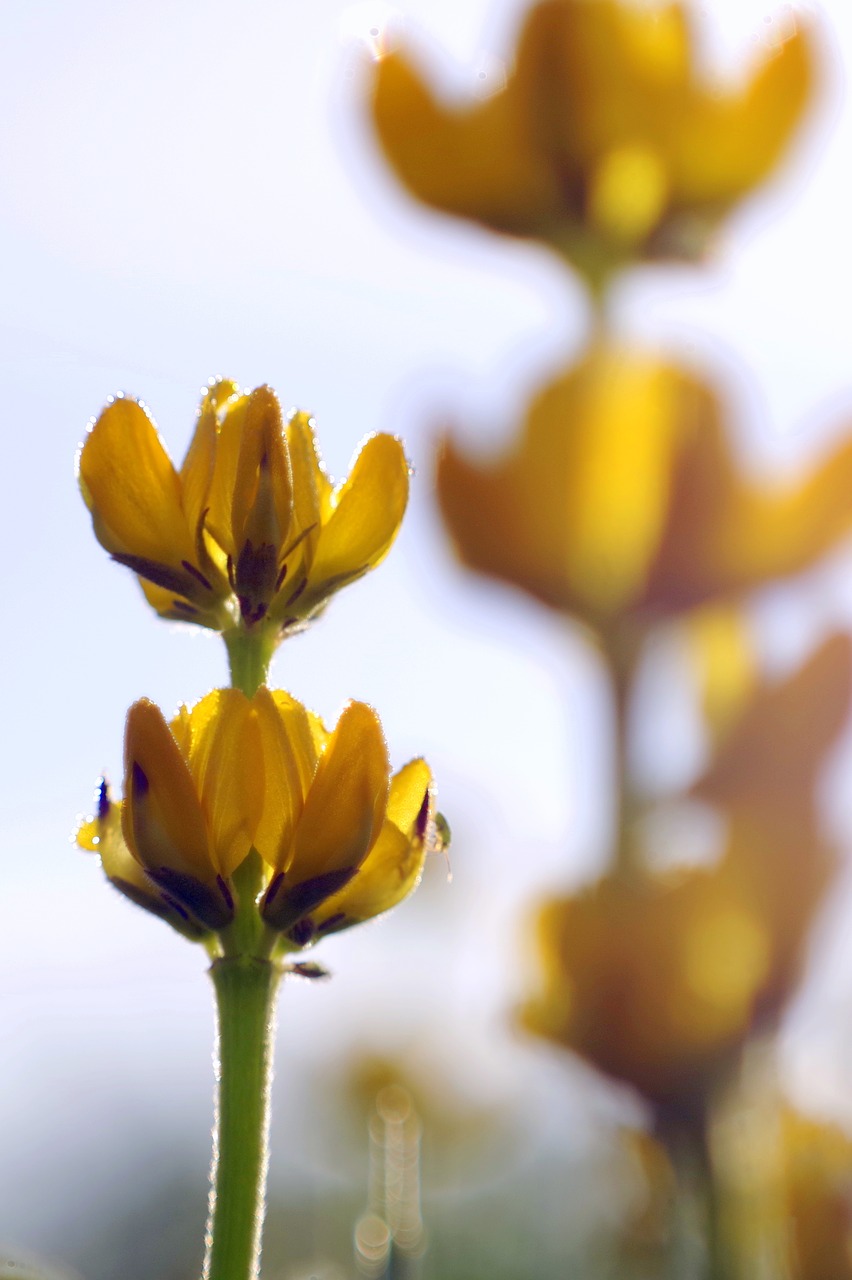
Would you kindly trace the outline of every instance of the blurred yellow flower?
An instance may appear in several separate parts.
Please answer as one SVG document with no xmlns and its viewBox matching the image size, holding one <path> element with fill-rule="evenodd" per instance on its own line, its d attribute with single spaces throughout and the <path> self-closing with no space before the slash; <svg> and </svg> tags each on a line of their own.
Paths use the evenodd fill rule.
<svg viewBox="0 0 852 1280">
<path fill-rule="evenodd" d="M 77 842 L 100 851 L 106 873 L 126 895 L 161 915 L 177 915 L 196 931 L 220 931 L 229 925 L 239 907 L 231 877 L 254 848 L 265 866 L 258 907 L 263 920 L 296 947 L 389 910 L 416 888 L 435 828 L 432 776 L 424 760 L 414 760 L 390 778 L 385 741 L 376 714 L 363 703 L 349 702 L 332 733 L 288 693 L 263 688 L 251 700 L 235 689 L 214 690 L 191 709 L 183 707 L 169 725 L 155 705 L 144 699 L 131 706 L 126 725 L 124 802 L 111 805 L 104 791 L 97 818 L 81 826 Z"/>
<path fill-rule="evenodd" d="M 791 1280 L 852 1280 L 852 1139 L 838 1127 L 805 1117 L 786 1107 L 781 1115 L 780 1138 L 781 1229 L 788 1236 Z"/>
<path fill-rule="evenodd" d="M 176 471 L 145 407 L 127 398 L 114 399 L 95 422 L 79 453 L 78 468 L 81 491 L 91 512 L 96 536 L 113 557 L 139 574 L 147 598 L 160 615 L 221 630 L 265 624 L 281 635 L 298 627 L 318 611 L 333 592 L 380 563 L 396 536 L 408 499 L 408 467 L 400 441 L 386 434 L 372 435 L 359 452 L 348 478 L 335 488 L 321 465 L 311 418 L 295 411 L 285 424 L 277 398 L 267 386 L 242 394 L 233 382 L 213 383 L 202 402 L 195 432 L 180 472 Z"/>
<path fill-rule="evenodd" d="M 701 1099 L 759 1022 L 774 1021 L 796 986 L 810 926 L 836 864 L 834 852 L 821 832 L 814 790 L 825 754 L 845 722 L 852 686 L 852 645 L 847 637 L 831 638 L 800 671 L 784 682 L 762 685 L 724 741 L 695 793 L 719 806 L 728 822 L 727 845 L 719 862 L 711 867 L 679 869 L 664 876 L 635 865 L 629 874 L 608 875 L 583 893 L 548 903 L 538 920 L 538 941 L 543 972 L 541 991 L 524 1009 L 526 1027 L 577 1051 L 604 1072 L 637 1088 L 659 1108 L 684 1108 Z"/>
<path fill-rule="evenodd" d="M 479 464 L 466 458 L 451 440 L 445 443 L 438 462 L 438 490 L 443 513 L 459 554 L 471 568 L 518 585 L 546 603 L 603 627 L 610 617 L 627 611 L 648 615 L 688 609 L 712 599 L 742 592 L 769 580 L 801 571 L 852 529 L 852 440 L 805 476 L 773 483 L 751 479 L 736 464 L 713 392 L 687 372 L 646 355 L 610 347 L 598 347 L 534 398 L 520 442 L 500 461 Z"/>
<path fill-rule="evenodd" d="M 519 36 L 516 56 L 505 86 L 486 99 L 459 107 L 442 104 L 404 52 L 390 52 L 376 67 L 372 109 L 379 138 L 390 164 L 413 195 L 439 210 L 475 220 L 496 231 L 543 240 L 567 256 L 595 283 L 630 259 L 699 257 L 719 220 L 770 173 L 783 154 L 808 99 L 812 76 L 810 41 L 799 29 L 777 50 L 767 50 L 742 85 L 724 89 L 700 73 L 686 10 L 677 2 L 656 7 L 605 0 L 543 0 L 531 8 Z"/>
<path fill-rule="evenodd" d="M 749 1086 L 747 1074 L 744 1096 L 738 1092 L 727 1100 L 726 1109 L 716 1127 L 715 1148 L 730 1245 L 743 1276 L 759 1273 L 766 1258 L 773 1258 L 773 1272 L 787 1280 L 852 1280 L 852 1139 L 840 1126 L 799 1113 L 764 1077 Z"/>
</svg>

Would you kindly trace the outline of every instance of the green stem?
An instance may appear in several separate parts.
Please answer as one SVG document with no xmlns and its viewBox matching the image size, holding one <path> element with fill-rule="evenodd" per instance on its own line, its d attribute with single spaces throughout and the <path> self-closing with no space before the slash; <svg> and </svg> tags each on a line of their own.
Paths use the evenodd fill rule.
<svg viewBox="0 0 852 1280">
<path fill-rule="evenodd" d="M 207 1245 L 202 1280 L 258 1280 L 264 1210 L 274 1035 L 275 999 L 281 971 L 269 961 L 243 955 L 216 960 L 210 970 L 216 993 L 218 1020 L 217 1066 L 217 1095 Z"/>
<path fill-rule="evenodd" d="M 259 624 L 250 630 L 237 627 L 223 633 L 228 655 L 232 686 L 251 698 L 260 686 L 266 683 L 270 664 L 275 651 L 278 637 L 277 627 Z"/>
<path fill-rule="evenodd" d="M 736 1269 L 726 1241 L 725 1205 L 711 1149 L 709 1112 L 701 1105 L 685 1114 L 674 1124 L 662 1124 L 656 1133 L 667 1148 L 676 1172 L 680 1210 L 680 1223 L 673 1255 L 674 1277 L 695 1276 L 697 1280 L 735 1280 Z"/>
<path fill-rule="evenodd" d="M 615 809 L 617 824 L 615 835 L 616 868 L 622 874 L 630 876 L 635 869 L 635 857 L 631 841 L 631 829 L 639 808 L 639 800 L 634 789 L 630 768 L 630 712 L 637 667 L 641 651 L 641 634 L 627 622 L 600 634 L 600 651 L 610 673 L 613 702 Z"/>
</svg>

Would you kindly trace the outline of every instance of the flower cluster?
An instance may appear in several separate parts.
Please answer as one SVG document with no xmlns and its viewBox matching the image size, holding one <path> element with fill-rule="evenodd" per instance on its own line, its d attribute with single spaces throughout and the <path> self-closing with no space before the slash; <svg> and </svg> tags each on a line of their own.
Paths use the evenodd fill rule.
<svg viewBox="0 0 852 1280">
<path fill-rule="evenodd" d="M 316 615 L 333 592 L 379 563 L 396 535 L 408 498 L 408 466 L 399 440 L 376 434 L 365 443 L 347 480 L 335 488 L 322 468 L 310 417 L 296 412 L 285 423 L 276 396 L 267 386 L 242 394 L 233 382 L 219 381 L 207 389 L 184 464 L 176 471 L 145 408 L 133 399 L 114 399 L 95 422 L 78 456 L 79 479 L 97 537 L 113 558 L 139 574 L 146 597 L 159 615 L 223 631 L 237 687 L 214 690 L 170 721 L 146 698 L 134 704 L 126 717 L 124 799 L 116 803 L 102 780 L 96 817 L 80 826 L 78 843 L 99 852 L 106 875 L 121 892 L 186 935 L 229 953 L 249 944 L 258 955 L 294 950 L 387 910 L 409 894 L 419 880 L 426 852 L 438 843 L 431 772 L 423 760 L 412 761 L 392 777 L 381 725 L 373 709 L 351 701 L 331 732 L 290 694 L 266 687 L 266 669 L 276 643 Z"/>
<path fill-rule="evenodd" d="M 95 535 L 112 557 L 138 574 L 148 601 L 160 615 L 226 632 L 235 627 L 272 626 L 276 640 L 314 617 L 334 592 L 380 563 L 395 538 L 408 501 L 408 465 L 398 439 L 381 433 L 366 440 L 346 481 L 334 487 L 321 464 L 311 417 L 295 411 L 285 423 L 278 399 L 268 386 L 244 394 L 232 381 L 213 382 L 203 398 L 194 434 L 180 471 L 176 470 L 144 405 L 128 398 L 114 398 L 94 423 L 77 459 L 80 488 L 91 513 Z"/>
<path fill-rule="evenodd" d="M 80 828 L 79 843 L 100 853 L 107 876 L 126 895 L 195 937 L 228 929 L 236 914 L 234 875 L 255 850 L 263 863 L 257 900 L 260 917 L 288 948 L 297 948 L 383 912 L 408 895 L 420 877 L 434 819 L 431 774 L 423 759 L 412 761 L 390 779 L 386 746 L 376 714 L 365 703 L 349 703 L 332 734 L 291 695 L 263 687 L 250 700 L 237 689 L 214 690 L 190 709 L 183 707 L 169 725 L 153 703 L 141 699 L 128 712 L 125 745 L 124 801 L 115 803 L 102 782 L 97 816 Z"/>
<path fill-rule="evenodd" d="M 783 483 L 755 483 L 736 461 L 725 430 L 723 408 L 712 388 L 692 373 L 633 349 L 599 346 L 535 396 L 520 438 L 505 459 L 482 465 L 468 460 L 451 439 L 445 442 L 438 462 L 438 489 L 445 520 L 461 558 L 475 570 L 512 582 L 547 604 L 602 625 L 622 614 L 662 618 L 714 600 L 732 598 L 768 581 L 800 572 L 852 529 L 852 441 L 847 440 L 807 476 Z"/>
<path fill-rule="evenodd" d="M 597 286 L 619 267 L 636 260 L 699 257 L 722 218 L 771 173 L 781 158 L 803 111 L 813 77 L 809 39 L 799 30 L 778 51 L 764 56 L 742 87 L 722 90 L 699 73 L 687 14 L 679 3 L 658 8 L 615 0 L 540 0 L 526 15 L 505 87 L 472 105 L 453 107 L 441 103 L 405 51 L 393 51 L 381 61 L 374 81 L 373 111 L 378 136 L 388 160 L 412 195 L 441 211 L 474 220 L 495 231 L 542 241 L 565 256 Z"/>
<path fill-rule="evenodd" d="M 591 320 L 588 345 L 535 393 L 519 430 L 500 457 L 474 459 L 452 435 L 441 441 L 437 465 L 438 499 L 456 554 L 472 570 L 505 582 L 580 624 L 604 667 L 612 690 L 615 822 L 611 863 L 596 883 L 554 898 L 539 910 L 535 929 L 538 976 L 521 1015 L 525 1027 L 643 1094 L 676 1163 L 685 1143 L 708 1179 L 709 1122 L 721 1089 L 738 1074 L 745 1046 L 774 1027 L 798 986 L 814 921 L 840 861 L 817 802 L 820 772 L 845 723 L 852 692 L 852 647 L 846 636 L 832 636 L 795 672 L 769 682 L 746 624 L 749 594 L 807 571 L 852 532 L 852 442 L 847 438 L 799 474 L 771 479 L 750 474 L 739 460 L 725 398 L 707 375 L 612 333 L 612 285 L 632 266 L 663 260 L 701 261 L 722 224 L 781 164 L 811 97 L 817 69 L 813 34 L 789 15 L 784 39 L 763 53 L 735 86 L 710 79 L 683 3 L 634 4 L 626 0 L 536 0 L 525 14 L 503 84 L 461 105 L 441 99 L 406 48 L 390 49 L 372 76 L 370 107 L 380 147 L 407 192 L 433 209 L 545 247 L 573 266 L 587 290 Z M 692 702 L 702 722 L 707 755 L 698 777 L 678 795 L 650 797 L 636 775 L 634 741 L 639 717 L 653 715 L 641 679 L 650 655 L 676 640 L 688 649 Z M 660 810 L 712 807 L 719 834 L 715 855 L 697 865 L 665 843 Z M 707 1274 L 729 1274 L 713 1251 Z M 795 1168 L 789 1195 L 801 1196 Z"/>
<path fill-rule="evenodd" d="M 704 375 L 608 335 L 601 294 L 624 267 L 662 257 L 699 258 L 715 228 L 780 162 L 809 97 L 813 60 L 810 35 L 802 28 L 758 62 L 740 87 L 721 91 L 702 74 L 685 8 L 638 6 L 617 0 L 538 0 L 524 18 L 505 86 L 468 107 L 441 104 L 404 51 L 392 51 L 376 66 L 371 103 L 379 140 L 396 173 L 415 196 L 433 207 L 557 249 L 581 273 L 599 314 L 588 349 L 535 395 L 518 436 L 498 460 L 473 461 L 451 437 L 443 439 L 436 480 L 443 515 L 459 557 L 477 572 L 502 579 L 586 626 L 610 671 L 617 713 L 615 755 L 623 761 L 613 867 L 597 885 L 546 906 L 538 926 L 544 984 L 524 1013 L 527 1026 L 573 1049 L 663 1107 L 706 1094 L 758 1023 L 778 1013 L 794 988 L 811 920 L 835 865 L 814 804 L 815 774 L 843 722 L 849 699 L 849 646 L 838 638 L 788 681 L 769 687 L 760 679 L 736 615 L 746 594 L 771 581 L 804 571 L 852 529 L 852 444 L 847 439 L 805 476 L 770 482 L 749 477 L 735 456 L 723 398 Z M 716 866 L 659 874 L 645 856 L 642 838 L 654 808 L 634 786 L 626 743 L 642 659 L 661 628 L 679 628 L 694 650 L 714 755 L 692 796 L 715 806 L 727 829 Z"/>
<path fill-rule="evenodd" d="M 725 844 L 716 865 L 655 872 L 637 859 L 629 877 L 614 870 L 590 888 L 546 905 L 537 922 L 543 984 L 523 1013 L 527 1027 L 583 1054 L 607 1073 L 638 1088 L 662 1112 L 688 1110 L 734 1062 L 745 1035 L 772 1024 L 798 981 L 812 917 L 837 866 L 836 850 L 824 839 L 814 794 L 819 767 L 844 724 L 852 695 L 852 647 L 847 637 L 834 636 L 792 677 L 775 683 L 761 682 L 718 742 L 710 763 L 691 791 L 694 798 L 716 806 L 725 821 Z"/>
</svg>

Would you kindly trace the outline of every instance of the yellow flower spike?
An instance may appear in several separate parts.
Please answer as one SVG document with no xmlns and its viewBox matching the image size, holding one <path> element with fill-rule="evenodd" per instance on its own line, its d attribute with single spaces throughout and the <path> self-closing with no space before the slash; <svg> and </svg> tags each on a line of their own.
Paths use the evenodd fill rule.
<svg viewBox="0 0 852 1280">
<path fill-rule="evenodd" d="M 353 877 L 378 838 L 388 805 L 389 767 L 386 745 L 376 713 L 364 703 L 350 702 L 345 709 L 320 758 L 289 846 L 270 852 L 260 848 L 261 856 L 272 862 L 275 871 L 261 909 L 264 919 L 277 930 L 289 929 Z"/>
<path fill-rule="evenodd" d="M 265 668 L 278 641 L 316 616 L 333 593 L 379 564 L 396 536 L 407 503 L 409 472 L 402 445 L 396 438 L 382 434 L 370 437 L 355 460 L 350 476 L 335 488 L 321 465 L 311 417 L 296 411 L 285 424 L 275 393 L 267 386 L 242 394 L 232 381 L 212 383 L 202 402 L 195 433 L 179 475 L 175 470 L 146 411 L 137 402 L 118 400 L 106 408 L 80 451 L 79 480 L 98 538 L 115 559 L 137 571 L 146 598 L 159 615 L 224 631 L 232 661 L 249 632 L 256 635 Z M 247 684 L 257 687 L 256 671 Z"/>
<path fill-rule="evenodd" d="M 105 874 L 113 886 L 134 904 L 163 919 L 178 931 L 195 942 L 206 937 L 206 929 L 193 919 L 185 909 L 152 881 L 131 853 L 123 837 L 121 816 L 122 806 L 112 800 L 106 780 L 101 778 L 98 789 L 96 817 L 82 822 L 74 836 L 79 848 L 98 853 Z"/>
<path fill-rule="evenodd" d="M 533 399 L 521 438 L 507 456 L 491 464 L 469 461 L 450 440 L 445 443 L 438 460 L 438 492 L 444 516 L 461 558 L 472 568 L 518 585 L 544 602 L 604 629 L 613 617 L 629 613 L 646 618 L 685 611 L 706 602 L 736 596 L 775 578 L 801 571 L 852 529 L 852 442 L 842 443 L 828 459 L 794 483 L 756 482 L 740 472 L 721 426 L 720 407 L 711 390 L 685 371 L 639 353 L 599 346 Z"/>
<path fill-rule="evenodd" d="M 745 1041 L 761 1023 L 773 1025 L 796 988 L 813 919 L 837 865 L 837 855 L 822 831 L 815 796 L 817 773 L 845 722 L 852 690 L 852 641 L 834 636 L 798 671 L 784 681 L 758 684 L 746 708 L 722 738 L 695 795 L 719 807 L 727 823 L 726 844 L 720 861 L 710 869 L 681 869 L 662 876 L 636 866 L 631 876 L 608 875 L 583 893 L 547 905 L 537 928 L 542 977 L 539 993 L 527 1006 L 523 1015 L 528 1028 L 581 1054 L 605 1072 L 636 1087 L 658 1107 L 683 1106 L 700 1099 L 719 1076 L 733 1065 Z"/>
<path fill-rule="evenodd" d="M 207 821 L 189 766 L 159 709 L 148 700 L 139 700 L 128 713 L 125 737 L 125 773 L 122 821 L 124 837 L 130 851 L 152 879 L 212 930 L 227 925 L 233 913 L 233 900 L 216 864 Z"/>
<path fill-rule="evenodd" d="M 440 211 L 471 219 L 499 232 L 542 240 L 576 263 L 596 288 L 614 269 L 643 258 L 699 258 L 719 220 L 770 173 L 781 158 L 810 95 L 812 54 L 806 33 L 799 29 L 779 50 L 766 53 L 743 87 L 720 92 L 698 73 L 686 11 L 679 3 L 653 7 L 606 0 L 543 0 L 527 13 L 506 85 L 483 101 L 457 107 L 441 103 L 403 52 L 391 52 L 376 67 L 372 106 L 377 133 L 387 158 L 411 194 Z"/>
</svg>

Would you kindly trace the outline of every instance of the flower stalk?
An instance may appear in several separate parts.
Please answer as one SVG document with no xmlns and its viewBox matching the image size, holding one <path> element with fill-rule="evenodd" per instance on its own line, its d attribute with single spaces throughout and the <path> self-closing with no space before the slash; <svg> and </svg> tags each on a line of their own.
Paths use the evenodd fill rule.
<svg viewBox="0 0 852 1280">
<path fill-rule="evenodd" d="M 210 969 L 216 995 L 218 1030 L 216 1061 L 217 1095 L 209 1213 L 203 1280 L 256 1280 L 259 1274 L 261 1235 L 264 1215 L 275 1019 L 275 1000 L 282 971 L 273 961 L 237 954 L 217 959 Z"/>
<path fill-rule="evenodd" d="M 227 650 L 232 687 L 239 690 L 249 698 L 253 697 L 259 688 L 267 682 L 269 668 L 279 638 L 276 627 L 260 625 L 249 630 L 242 627 L 236 627 L 223 633 L 223 637 Z"/>
</svg>

